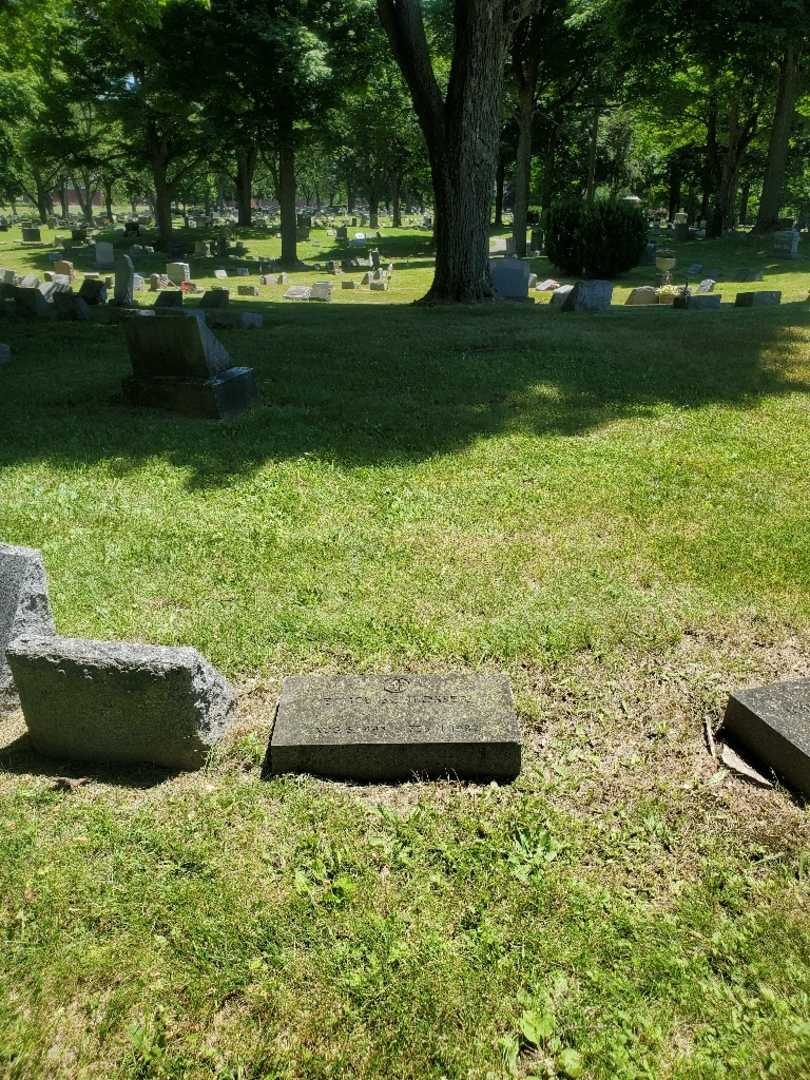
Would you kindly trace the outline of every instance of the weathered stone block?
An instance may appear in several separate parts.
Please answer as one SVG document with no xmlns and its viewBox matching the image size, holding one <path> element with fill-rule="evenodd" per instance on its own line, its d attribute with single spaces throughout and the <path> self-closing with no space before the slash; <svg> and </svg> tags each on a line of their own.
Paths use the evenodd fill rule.
<svg viewBox="0 0 810 1080">
<path fill-rule="evenodd" d="M 415 776 L 510 780 L 519 774 L 521 763 L 520 734 L 507 676 L 461 675 L 405 675 L 401 676 L 314 676 L 289 678 L 284 681 L 265 767 L 266 773 L 307 772 L 328 777 L 373 782 L 405 780 Z"/>
<path fill-rule="evenodd" d="M 93 762 L 145 763 L 178 769 L 198 769 L 228 728 L 235 697 L 226 680 L 195 650 L 53 637 L 27 636 L 18 638 L 8 646 L 8 657 L 33 746 L 41 753 L 54 757 Z"/>
<path fill-rule="evenodd" d="M 576 283 L 571 292 L 567 294 L 562 303 L 562 310 L 566 312 L 582 312 L 593 313 L 609 310 L 612 298 L 613 286 L 610 281 L 595 279 Z"/>
<path fill-rule="evenodd" d="M 810 678 L 735 692 L 729 698 L 724 721 L 725 728 L 792 787 L 810 798 Z"/>
<path fill-rule="evenodd" d="M 51 635 L 55 630 L 49 606 L 47 578 L 41 553 L 35 549 L 4 544 L 0 544 L 0 690 L 9 687 L 12 681 L 10 669 L 6 660 L 6 648 L 13 639 L 24 634 Z"/>
<path fill-rule="evenodd" d="M 657 305 L 658 303 L 656 288 L 652 286 L 643 286 L 632 289 L 625 302 L 625 306 L 640 306 Z"/>
</svg>

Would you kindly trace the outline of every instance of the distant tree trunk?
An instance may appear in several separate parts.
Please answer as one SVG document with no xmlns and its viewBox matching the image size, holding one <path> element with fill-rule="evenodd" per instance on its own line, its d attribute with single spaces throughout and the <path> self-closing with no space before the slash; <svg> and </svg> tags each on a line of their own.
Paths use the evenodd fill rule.
<svg viewBox="0 0 810 1080">
<path fill-rule="evenodd" d="M 250 226 L 252 222 L 252 206 L 253 184 L 258 158 L 258 150 L 255 144 L 238 148 L 236 159 L 237 170 L 236 177 L 236 192 L 238 212 L 238 225 L 243 226 Z"/>
<path fill-rule="evenodd" d="M 422 303 L 477 302 L 493 298 L 488 262 L 490 207 L 497 162 L 504 63 L 512 32 L 531 6 L 527 3 L 486 0 L 467 0 L 454 6 L 455 49 L 444 99 L 434 74 L 419 0 L 378 0 L 378 11 L 413 100 L 414 107 L 428 147 L 434 195 L 436 258 L 434 282 Z"/>
<path fill-rule="evenodd" d="M 748 224 L 749 207 L 751 186 L 751 179 L 746 179 L 742 184 L 739 202 L 739 214 L 738 218 L 740 225 L 744 226 Z"/>
<path fill-rule="evenodd" d="M 499 154 L 496 169 L 496 181 L 494 211 L 494 226 L 497 228 L 503 228 L 504 190 L 505 186 L 506 163 L 502 154 Z"/>
<path fill-rule="evenodd" d="M 402 228 L 401 205 L 401 179 L 399 173 L 395 171 L 392 176 L 391 180 L 392 190 L 392 228 Z"/>
<path fill-rule="evenodd" d="M 93 216 L 93 206 L 95 195 L 95 191 L 93 188 L 91 175 L 87 170 L 75 173 L 73 178 L 78 200 L 83 217 L 88 224 L 92 224 Z"/>
<path fill-rule="evenodd" d="M 69 215 L 69 208 L 67 192 L 67 177 L 61 176 L 59 183 L 59 191 L 58 191 L 62 214 L 63 219 L 67 219 Z"/>
<path fill-rule="evenodd" d="M 532 156 L 532 133 L 534 114 L 535 79 L 531 85 L 525 85 L 519 88 L 518 121 L 518 142 L 515 169 L 513 223 L 513 239 L 516 255 L 521 258 L 525 257 Z"/>
<path fill-rule="evenodd" d="M 113 219 L 113 182 L 108 180 L 104 180 L 103 183 L 105 202 L 105 207 L 107 215 L 109 219 Z"/>
<path fill-rule="evenodd" d="M 32 171 L 35 187 L 35 203 L 39 219 L 41 224 L 46 224 L 47 220 L 52 208 L 50 192 L 43 176 L 38 168 L 32 167 Z"/>
<path fill-rule="evenodd" d="M 172 192 L 171 185 L 167 182 L 165 169 L 156 170 L 154 177 L 155 195 L 155 213 L 157 228 L 159 236 L 159 246 L 161 250 L 168 251 L 172 232 Z"/>
<path fill-rule="evenodd" d="M 281 221 L 281 265 L 291 269 L 298 265 L 297 249 L 296 188 L 294 135 L 291 121 L 285 120 L 282 124 L 279 137 L 279 197 Z"/>
<path fill-rule="evenodd" d="M 347 175 L 346 183 L 347 199 L 347 209 L 349 213 L 354 212 L 356 199 L 355 190 L 352 178 Z"/>
<path fill-rule="evenodd" d="M 775 227 L 784 196 L 786 167 L 790 135 L 796 103 L 800 89 L 800 50 L 788 39 L 779 67 L 775 112 L 770 135 L 767 164 L 755 228 L 759 231 L 768 231 Z"/>
<path fill-rule="evenodd" d="M 734 223 L 737 181 L 740 164 L 751 140 L 755 134 L 758 116 L 757 110 L 753 109 L 746 116 L 744 122 L 740 120 L 739 102 L 731 101 L 727 119 L 727 144 L 720 158 L 719 177 L 712 214 L 707 231 L 707 236 L 718 239 Z"/>
<path fill-rule="evenodd" d="M 369 211 L 369 226 L 375 229 L 379 229 L 379 200 L 376 182 L 369 185 L 367 194 Z"/>
<path fill-rule="evenodd" d="M 710 235 L 710 224 L 709 220 L 711 199 L 717 187 L 718 157 L 717 131 L 718 117 L 717 92 L 713 89 L 709 95 L 706 124 L 707 128 L 707 138 L 702 179 L 702 193 L 701 216 L 707 223 L 707 235 Z"/>
<path fill-rule="evenodd" d="M 601 109 L 597 106 L 594 110 L 591 121 L 589 134 L 588 157 L 587 174 L 585 186 L 585 201 L 591 204 L 594 200 L 596 188 L 596 171 L 599 127 Z"/>
<path fill-rule="evenodd" d="M 544 213 L 550 208 L 554 193 L 554 181 L 559 125 L 555 124 L 551 130 L 543 153 L 540 198 L 541 209 Z"/>
<path fill-rule="evenodd" d="M 675 214 L 680 209 L 681 197 L 682 172 L 680 162 L 673 158 L 670 159 L 668 171 L 669 177 L 668 216 L 669 221 L 673 220 Z"/>
</svg>

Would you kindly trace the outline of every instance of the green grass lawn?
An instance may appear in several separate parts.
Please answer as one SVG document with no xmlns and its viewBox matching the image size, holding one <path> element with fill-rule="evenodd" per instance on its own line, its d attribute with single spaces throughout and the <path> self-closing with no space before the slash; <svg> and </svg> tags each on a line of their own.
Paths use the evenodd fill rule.
<svg viewBox="0 0 810 1080">
<path fill-rule="evenodd" d="M 765 282 L 721 289 L 782 288 L 781 308 L 696 313 L 626 308 L 595 317 L 564 315 L 541 304 L 424 310 L 408 306 L 430 283 L 426 237 L 402 233 L 379 243 L 398 265 L 391 293 L 338 292 L 332 306 L 282 304 L 280 287 L 237 301 L 265 314 L 264 330 L 219 332 L 235 362 L 256 367 L 262 404 L 241 418 L 216 425 L 123 406 L 119 387 L 128 365 L 121 326 L 0 322 L 15 360 L 0 371 L 0 539 L 43 549 L 60 633 L 194 645 L 241 689 L 237 729 L 202 774 L 88 772 L 32 754 L 13 702 L 0 709 L 0 1077 L 435 1078 L 565 1077 L 676 1078 L 806 1077 L 810 1058 L 810 840 L 808 811 L 782 789 L 756 789 L 717 768 L 703 741 L 733 687 L 809 674 L 810 631 L 810 259 L 776 267 L 754 239 L 680 245 L 679 262 L 765 269 Z M 263 781 L 259 775 L 281 676 L 302 671 L 507 670 L 514 682 L 525 742 L 525 772 L 513 787 L 419 784 L 360 788 L 298 778 Z M 0 265 L 45 268 L 43 252 L 16 250 L 12 233 L 0 235 Z M 305 258 L 331 258 L 333 241 L 315 233 Z M 640 268 L 617 284 L 617 299 L 655 275 Z M 247 239 L 251 254 L 277 254 L 276 239 Z M 89 777 L 75 792 L 55 789 L 54 776 Z M 192 263 L 195 279 L 209 284 L 218 261 Z"/>
</svg>

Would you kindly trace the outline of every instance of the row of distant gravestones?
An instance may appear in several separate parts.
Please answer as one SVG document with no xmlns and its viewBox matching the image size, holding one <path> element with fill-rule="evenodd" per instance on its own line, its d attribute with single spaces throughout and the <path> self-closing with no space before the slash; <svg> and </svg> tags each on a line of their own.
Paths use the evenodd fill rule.
<svg viewBox="0 0 810 1080">
<path fill-rule="evenodd" d="M 194 649 L 72 639 L 57 636 L 50 612 L 46 575 L 40 551 L 0 544 L 0 687 L 17 691 L 33 747 L 46 756 L 78 762 L 158 765 L 170 769 L 199 769 L 227 732 L 235 711 L 236 695 L 224 678 Z M 436 777 L 507 782 L 517 777 L 521 768 L 521 739 L 509 681 L 505 675 L 302 676 L 284 680 L 265 760 L 266 774 L 299 772 L 364 782 L 383 782 Z M 810 797 L 810 678 L 732 694 L 726 711 L 724 727 L 791 785 Z"/>
</svg>

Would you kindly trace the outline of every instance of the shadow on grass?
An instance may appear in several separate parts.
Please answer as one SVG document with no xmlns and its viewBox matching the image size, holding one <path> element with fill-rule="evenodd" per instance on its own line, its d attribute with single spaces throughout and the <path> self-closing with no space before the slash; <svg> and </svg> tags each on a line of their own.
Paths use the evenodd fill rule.
<svg viewBox="0 0 810 1080">
<path fill-rule="evenodd" d="M 228 422 L 195 421 L 152 410 L 128 408 L 120 399 L 120 382 L 129 370 L 122 326 L 4 322 L 1 339 L 12 345 L 14 361 L 0 370 L 0 469 L 27 462 L 49 461 L 77 468 L 105 461 L 113 474 L 123 474 L 159 457 L 188 470 L 190 487 L 224 486 L 270 462 L 313 456 L 347 467 L 393 466 L 460 451 L 475 441 L 513 432 L 540 438 L 580 436 L 618 420 L 652 415 L 660 408 L 696 409 L 717 404 L 743 409 L 753 407 L 764 398 L 810 390 L 810 384 L 800 378 L 787 351 L 793 337 L 810 332 L 810 312 L 805 305 L 697 314 L 661 309 L 619 309 L 602 316 L 571 316 L 540 305 L 498 305 L 461 309 L 425 309 L 383 303 L 314 305 L 251 302 L 244 309 L 263 311 L 267 319 L 263 331 L 219 331 L 235 363 L 256 368 L 262 403 L 248 414 Z"/>
<path fill-rule="evenodd" d="M 23 734 L 6 746 L 0 749 L 0 773 L 16 775 L 47 777 L 54 779 L 91 780 L 101 783 L 139 789 L 148 789 L 156 787 L 176 777 L 178 771 L 141 765 L 117 766 L 48 758 L 38 753 L 34 748 L 28 734 Z"/>
</svg>

